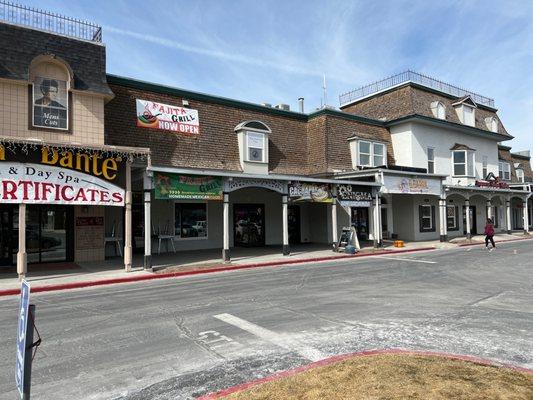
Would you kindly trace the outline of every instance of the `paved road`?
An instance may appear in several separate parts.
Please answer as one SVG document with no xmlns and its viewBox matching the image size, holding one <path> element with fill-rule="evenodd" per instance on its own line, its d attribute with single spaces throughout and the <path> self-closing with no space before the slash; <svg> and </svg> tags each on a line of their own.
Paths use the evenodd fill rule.
<svg viewBox="0 0 533 400">
<path fill-rule="evenodd" d="M 504 244 L 492 254 L 479 247 L 304 265 L 239 271 L 184 278 L 34 295 L 38 326 L 44 341 L 35 358 L 32 393 L 36 399 L 185 399 L 337 354 L 375 348 L 398 347 L 446 351 L 490 358 L 533 368 L 533 241 Z M 0 298 L 0 399 L 14 399 L 15 338 L 17 298 Z"/>
</svg>

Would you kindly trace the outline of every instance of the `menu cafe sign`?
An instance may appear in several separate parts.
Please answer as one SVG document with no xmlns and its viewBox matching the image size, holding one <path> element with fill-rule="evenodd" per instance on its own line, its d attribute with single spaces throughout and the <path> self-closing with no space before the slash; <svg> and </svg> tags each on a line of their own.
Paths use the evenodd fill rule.
<svg viewBox="0 0 533 400">
<path fill-rule="evenodd" d="M 136 104 L 137 126 L 142 127 L 177 132 L 188 134 L 199 134 L 199 126 L 198 111 L 191 109 L 175 106 L 144 100 L 137 99 Z"/>
<path fill-rule="evenodd" d="M 96 154 L 88 154 L 83 151 L 61 151 L 44 147 L 26 154 L 10 154 L 0 147 L 0 203 L 7 203 L 93 205 L 124 206 L 125 191 L 117 183 L 121 174 L 122 164 L 120 159 L 112 157 L 102 157 Z"/>
</svg>

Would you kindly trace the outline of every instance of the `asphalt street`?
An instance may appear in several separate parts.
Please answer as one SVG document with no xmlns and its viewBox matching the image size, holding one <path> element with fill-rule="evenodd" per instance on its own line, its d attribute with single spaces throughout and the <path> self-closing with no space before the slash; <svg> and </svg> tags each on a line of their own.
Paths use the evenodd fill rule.
<svg viewBox="0 0 533 400">
<path fill-rule="evenodd" d="M 169 399 L 187 399 L 333 355 L 369 349 L 397 347 L 450 352 L 488 358 L 533 369 L 533 241 L 503 244 L 492 253 L 478 246 L 458 249 L 364 258 L 304 265 L 255 269 L 58 292 L 34 294 L 31 301 L 37 306 L 37 326 L 44 341 L 33 360 L 32 399 L 119 399 L 124 400 Z M 0 399 L 16 399 L 14 368 L 18 297 L 0 298 Z"/>
</svg>

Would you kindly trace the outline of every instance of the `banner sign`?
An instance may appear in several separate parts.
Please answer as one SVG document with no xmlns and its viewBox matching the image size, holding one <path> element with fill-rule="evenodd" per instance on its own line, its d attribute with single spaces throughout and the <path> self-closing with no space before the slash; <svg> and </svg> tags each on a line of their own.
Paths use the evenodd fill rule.
<svg viewBox="0 0 533 400">
<path fill-rule="evenodd" d="M 35 204 L 97 205 L 124 206 L 125 191 L 121 188 L 102 179 L 75 171 L 52 166 L 11 162 L 0 162 L 0 203 L 16 204 L 20 203 Z"/>
<path fill-rule="evenodd" d="M 423 179 L 416 177 L 405 177 L 386 175 L 384 177 L 384 193 L 411 194 L 429 194 L 440 195 L 442 190 L 441 179 L 437 178 L 431 178 Z"/>
<path fill-rule="evenodd" d="M 503 181 L 502 181 L 500 177 L 496 176 L 491 172 L 487 176 L 484 180 L 476 180 L 475 182 L 475 186 L 480 187 L 484 187 L 502 189 L 509 189 L 509 184 Z"/>
<path fill-rule="evenodd" d="M 156 172 L 154 175 L 155 199 L 188 199 L 211 200 L 222 200 L 223 179 L 220 177 L 200 176 L 180 175 L 168 173 L 164 173 Z"/>
<path fill-rule="evenodd" d="M 26 377 L 25 374 L 25 366 L 26 350 L 27 346 L 26 341 L 26 337 L 29 315 L 30 285 L 23 279 L 21 286 L 21 291 L 17 330 L 17 354 L 16 361 L 15 380 L 21 399 L 24 397 L 24 386 Z"/>
<path fill-rule="evenodd" d="M 136 104 L 137 126 L 142 127 L 191 134 L 199 134 L 199 124 L 198 111 L 193 109 L 170 105 L 144 100 L 137 99 Z"/>
<path fill-rule="evenodd" d="M 288 189 L 290 201 L 295 202 L 300 202 L 304 201 L 326 203 L 332 203 L 333 199 L 330 188 L 330 185 L 326 184 L 320 184 L 300 182 L 289 183 Z"/>
<path fill-rule="evenodd" d="M 371 189 L 363 188 L 358 187 L 353 185 L 339 185 L 337 194 L 339 201 L 342 206 L 351 207 L 370 207 L 372 204 L 372 196 Z"/>
</svg>

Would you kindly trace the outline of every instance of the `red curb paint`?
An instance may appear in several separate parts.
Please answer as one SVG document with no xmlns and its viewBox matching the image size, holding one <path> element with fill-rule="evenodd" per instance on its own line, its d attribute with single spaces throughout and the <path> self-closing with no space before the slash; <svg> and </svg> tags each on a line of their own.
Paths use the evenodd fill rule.
<svg viewBox="0 0 533 400">
<path fill-rule="evenodd" d="M 32 287 L 32 293 L 65 290 L 88 287 L 141 281 L 170 278 L 236 270 L 297 264 L 318 262 L 339 259 L 373 256 L 424 251 L 435 250 L 435 247 L 427 247 L 425 248 L 384 251 L 373 253 L 365 253 L 352 255 L 348 254 L 332 256 L 310 258 L 306 259 L 287 260 L 229 266 L 224 266 L 200 270 L 196 270 L 177 272 L 173 272 L 157 274 L 118 278 L 89 281 L 74 282 L 54 285 Z M 5 290 L 0 290 L 0 296 L 18 295 L 21 289 L 7 289 Z"/>
<path fill-rule="evenodd" d="M 507 240 L 501 240 L 497 242 L 499 243 L 504 243 L 520 241 L 529 240 L 533 240 L 533 236 L 532 238 L 519 238 Z M 459 247 L 463 247 L 480 245 L 484 245 L 486 243 L 482 242 L 475 242 L 473 243 L 468 243 L 458 244 Z"/>
<path fill-rule="evenodd" d="M 483 365 L 503 367 L 522 372 L 533 374 L 533 370 L 508 364 L 500 363 L 492 360 L 480 358 L 472 356 L 441 352 L 425 351 L 393 348 L 391 349 L 377 349 L 339 355 L 328 358 L 299 367 L 285 371 L 280 372 L 269 376 L 238 385 L 213 393 L 197 398 L 197 400 L 215 400 L 234 393 L 243 391 L 251 387 L 279 379 L 296 375 L 296 374 L 337 362 L 346 360 L 351 358 L 378 355 L 405 354 L 429 356 L 435 356 L 471 362 Z"/>
</svg>

